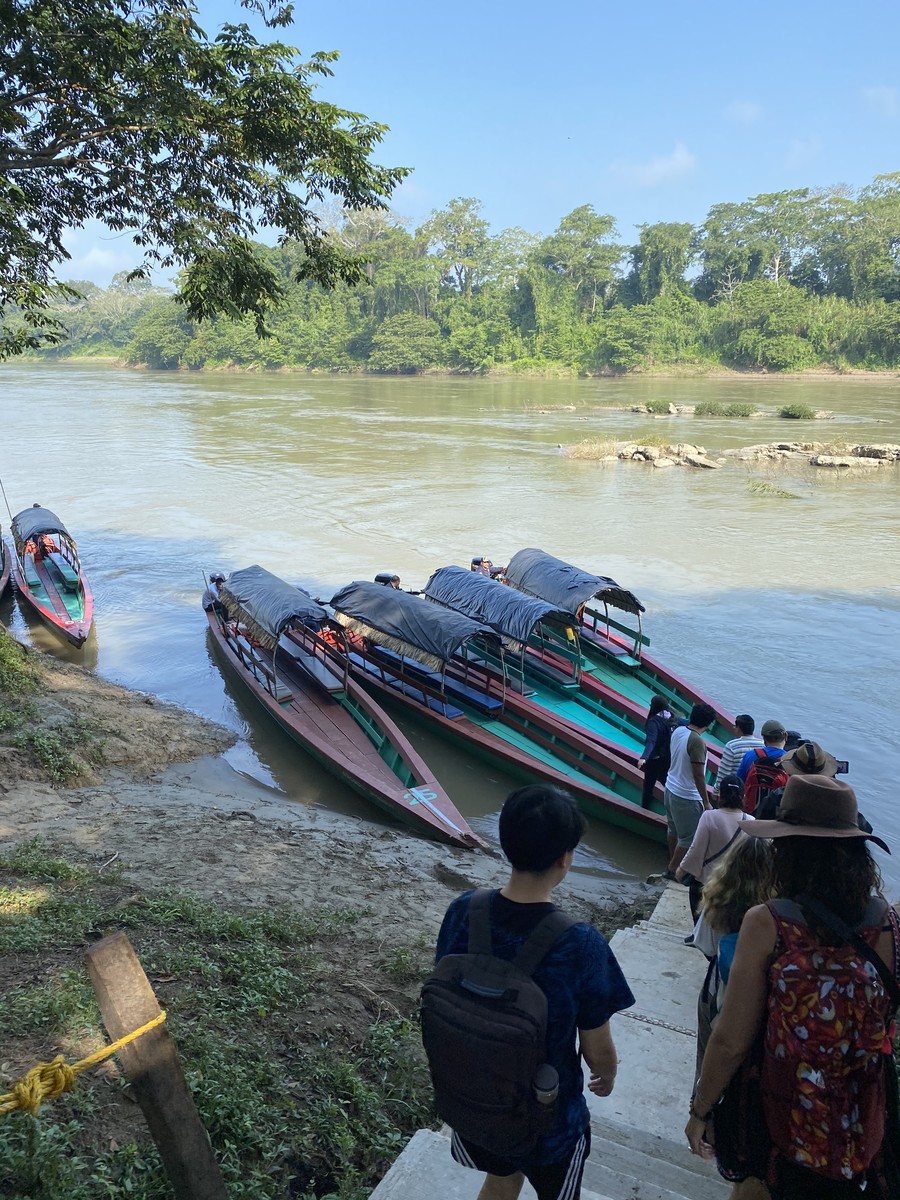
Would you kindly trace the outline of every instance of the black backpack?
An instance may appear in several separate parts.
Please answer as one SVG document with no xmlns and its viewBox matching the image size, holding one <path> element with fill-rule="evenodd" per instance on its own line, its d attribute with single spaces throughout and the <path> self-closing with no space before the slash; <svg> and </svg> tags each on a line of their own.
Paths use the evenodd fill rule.
<svg viewBox="0 0 900 1200">
<path fill-rule="evenodd" d="M 575 923 L 559 909 L 542 918 L 512 961 L 493 956 L 489 911 L 491 890 L 478 890 L 470 899 L 468 953 L 443 956 L 423 987 L 420 1000 L 422 1035 L 434 1087 L 437 1112 L 464 1140 L 506 1157 L 526 1155 L 540 1138 L 552 1132 L 556 1117 L 556 1092 L 546 1083 L 546 1073 L 555 1074 L 546 1064 L 547 998 L 531 975 L 560 935 Z"/>
</svg>

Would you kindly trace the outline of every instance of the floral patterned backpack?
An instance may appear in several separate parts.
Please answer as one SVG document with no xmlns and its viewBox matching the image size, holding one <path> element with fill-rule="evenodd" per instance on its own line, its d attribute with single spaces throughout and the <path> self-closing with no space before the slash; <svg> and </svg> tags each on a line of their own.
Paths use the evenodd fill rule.
<svg viewBox="0 0 900 1200">
<path fill-rule="evenodd" d="M 787 1160 L 829 1179 L 851 1180 L 864 1174 L 881 1148 L 885 1127 L 884 1058 L 892 1053 L 900 928 L 895 912 L 880 898 L 873 898 L 858 929 L 850 930 L 836 916 L 801 896 L 805 909 L 847 939 L 837 946 L 823 946 L 807 926 L 801 907 L 792 901 L 771 901 L 768 906 L 776 925 L 778 940 L 769 975 L 770 986 L 761 1078 L 763 1105 L 769 1134 L 778 1152 Z M 887 921 L 894 936 L 893 989 L 889 990 L 877 966 L 862 952 L 861 943 L 872 949 Z"/>
</svg>

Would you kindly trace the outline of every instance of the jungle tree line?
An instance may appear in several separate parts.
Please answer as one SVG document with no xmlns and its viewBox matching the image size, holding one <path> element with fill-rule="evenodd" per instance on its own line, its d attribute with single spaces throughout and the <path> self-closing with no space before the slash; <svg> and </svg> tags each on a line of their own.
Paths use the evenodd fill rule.
<svg viewBox="0 0 900 1200">
<path fill-rule="evenodd" d="M 623 244 L 613 217 L 586 205 L 573 209 L 546 238 L 515 227 L 492 235 L 478 199 L 456 198 L 415 229 L 389 210 L 335 210 L 320 217 L 329 243 L 344 257 L 362 263 L 362 283 L 327 288 L 304 276 L 305 248 L 297 242 L 256 250 L 271 271 L 286 299 L 266 314 L 265 337 L 258 339 L 255 318 L 192 321 L 183 306 L 143 281 L 121 276 L 106 290 L 73 281 L 84 296 L 60 306 L 71 340 L 64 353 L 108 352 L 161 369 L 225 364 L 409 373 L 438 367 L 476 373 L 494 368 L 623 371 L 684 362 L 789 371 L 824 363 L 875 368 L 900 366 L 900 173 L 882 175 L 865 188 L 796 189 L 713 206 L 702 226 L 667 221 L 639 226 L 637 244 Z"/>
</svg>

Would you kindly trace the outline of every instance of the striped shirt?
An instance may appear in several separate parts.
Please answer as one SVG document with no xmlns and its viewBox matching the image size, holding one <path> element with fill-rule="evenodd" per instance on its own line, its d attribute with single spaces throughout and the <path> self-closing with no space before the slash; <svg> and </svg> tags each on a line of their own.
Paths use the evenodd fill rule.
<svg viewBox="0 0 900 1200">
<path fill-rule="evenodd" d="M 745 735 L 729 741 L 724 747 L 714 787 L 718 787 L 718 781 L 730 774 L 734 774 L 748 750 L 762 747 L 764 743 L 762 738 L 754 735 Z"/>
</svg>

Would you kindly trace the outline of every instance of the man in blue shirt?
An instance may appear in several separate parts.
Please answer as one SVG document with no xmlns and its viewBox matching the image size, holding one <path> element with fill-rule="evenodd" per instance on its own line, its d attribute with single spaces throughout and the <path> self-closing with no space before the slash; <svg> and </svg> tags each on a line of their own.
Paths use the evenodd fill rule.
<svg viewBox="0 0 900 1200">
<path fill-rule="evenodd" d="M 784 754 L 784 749 L 787 735 L 785 727 L 778 720 L 766 720 L 760 730 L 763 740 L 766 756 L 773 759 L 781 759 Z M 755 749 L 749 749 L 744 755 L 737 769 L 736 774 L 744 783 L 757 754 Z"/>
<path fill-rule="evenodd" d="M 488 1173 L 477 1200 L 515 1200 L 526 1177 L 541 1200 L 578 1200 L 584 1164 L 590 1146 L 589 1115 L 585 1098 L 582 1057 L 590 1072 L 589 1089 L 594 1095 L 607 1096 L 613 1091 L 618 1061 L 609 1026 L 611 1015 L 634 1004 L 633 995 L 605 938 L 588 923 L 576 923 L 559 936 L 532 976 L 547 996 L 547 1061 L 560 1076 L 556 1125 L 526 1158 L 503 1157 L 452 1134 L 451 1152 L 456 1162 Z M 511 866 L 509 882 L 489 898 L 493 954 L 511 961 L 533 930 L 554 907 L 550 893 L 566 877 L 585 826 L 572 796 L 554 786 L 536 785 L 518 789 L 507 798 L 499 817 L 500 844 Z M 472 892 L 464 893 L 448 907 L 437 942 L 436 961 L 449 954 L 465 953 L 468 948 L 468 910 Z"/>
</svg>

